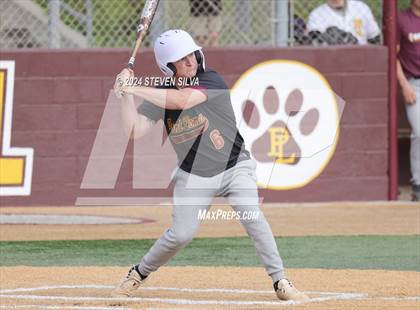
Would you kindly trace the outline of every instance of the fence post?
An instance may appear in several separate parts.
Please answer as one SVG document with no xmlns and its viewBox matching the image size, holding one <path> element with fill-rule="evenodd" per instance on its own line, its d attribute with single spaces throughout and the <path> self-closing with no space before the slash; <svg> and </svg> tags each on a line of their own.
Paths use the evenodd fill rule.
<svg viewBox="0 0 420 310">
<path fill-rule="evenodd" d="M 289 19 L 288 0 L 274 0 L 274 12 L 275 16 L 274 21 L 274 38 L 275 46 L 287 46 L 288 44 L 289 23 Z"/>
<path fill-rule="evenodd" d="M 398 139 L 397 132 L 398 128 L 397 101 L 397 87 L 396 64 L 397 22 L 396 24 L 397 10 L 396 0 L 388 0 L 383 2 L 383 8 L 384 14 L 383 23 L 385 38 L 385 43 L 388 48 L 388 93 L 389 115 L 389 200 L 398 200 Z"/>
<path fill-rule="evenodd" d="M 60 46 L 60 32 L 59 28 L 60 18 L 60 1 L 62 0 L 49 0 L 48 5 L 48 37 L 49 47 L 52 48 L 59 48 Z"/>
</svg>

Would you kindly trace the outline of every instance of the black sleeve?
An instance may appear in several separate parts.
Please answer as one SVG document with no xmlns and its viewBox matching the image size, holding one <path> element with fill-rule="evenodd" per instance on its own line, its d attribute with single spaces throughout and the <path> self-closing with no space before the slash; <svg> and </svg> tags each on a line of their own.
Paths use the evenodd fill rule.
<svg viewBox="0 0 420 310">
<path fill-rule="evenodd" d="M 156 106 L 149 102 L 146 101 L 139 105 L 137 109 L 138 113 L 143 115 L 154 121 L 158 122 L 157 121 L 163 118 L 164 110 L 161 108 Z"/>
<path fill-rule="evenodd" d="M 199 86 L 192 87 L 204 91 L 207 95 L 207 101 L 211 101 L 222 95 L 224 95 L 228 92 L 228 88 L 226 84 L 220 75 L 216 72 L 212 70 L 208 70 L 198 75 Z"/>
</svg>

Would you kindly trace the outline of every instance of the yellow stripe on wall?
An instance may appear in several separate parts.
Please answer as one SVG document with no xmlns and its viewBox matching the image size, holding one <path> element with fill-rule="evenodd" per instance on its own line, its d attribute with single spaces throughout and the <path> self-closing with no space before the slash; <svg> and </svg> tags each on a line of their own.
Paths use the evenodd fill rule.
<svg viewBox="0 0 420 310">
<path fill-rule="evenodd" d="M 23 183 L 24 162 L 23 158 L 0 158 L 0 185 L 19 185 Z"/>
<path fill-rule="evenodd" d="M 19 185 L 23 183 L 24 171 L 24 158 L 5 158 L 1 152 L 2 151 L 0 148 L 0 186 L 5 185 Z M 5 83 L 5 72 L 0 71 L 0 130 L 2 130 L 0 133 L 0 138 L 2 143 L 0 143 L 1 147 L 4 140 L 4 127 L 3 125 L 4 117 L 3 113 L 5 105 L 4 91 Z"/>
</svg>

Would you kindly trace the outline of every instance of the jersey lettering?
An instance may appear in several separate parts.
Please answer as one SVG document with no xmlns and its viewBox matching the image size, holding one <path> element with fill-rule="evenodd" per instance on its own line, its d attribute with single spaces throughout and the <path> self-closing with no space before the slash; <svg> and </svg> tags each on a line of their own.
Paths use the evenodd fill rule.
<svg viewBox="0 0 420 310">
<path fill-rule="evenodd" d="M 210 134 L 210 138 L 214 146 L 217 150 L 219 150 L 223 148 L 225 142 L 219 131 L 220 130 L 215 129 L 213 130 L 212 130 Z"/>
<path fill-rule="evenodd" d="M 363 23 L 362 19 L 358 18 L 355 18 L 353 21 L 353 25 L 355 32 L 358 36 L 363 36 Z"/>
</svg>

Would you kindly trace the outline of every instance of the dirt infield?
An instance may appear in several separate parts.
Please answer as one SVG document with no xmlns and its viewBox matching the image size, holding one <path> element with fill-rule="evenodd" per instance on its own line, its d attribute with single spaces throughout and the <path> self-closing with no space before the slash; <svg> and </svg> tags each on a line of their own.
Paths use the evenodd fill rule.
<svg viewBox="0 0 420 310">
<path fill-rule="evenodd" d="M 305 291 L 311 298 L 308 302 L 302 303 L 279 302 L 272 290 L 271 283 L 263 268 L 245 267 L 164 267 L 151 276 L 145 288 L 139 291 L 139 295 L 131 299 L 114 299 L 109 297 L 110 290 L 128 269 L 119 267 L 0 267 L 0 308 L 49 309 L 262 309 L 288 308 L 301 309 L 388 309 L 420 309 L 420 273 L 404 271 L 360 270 L 287 269 L 287 274 L 301 290 Z M 420 234 L 420 205 L 411 203 L 342 203 L 338 205 L 330 203 L 326 204 L 290 205 L 265 205 L 262 210 L 271 224 L 274 234 L 278 236 L 343 235 L 409 235 Z M 60 208 L 2 208 L 0 214 L 50 214 L 115 216 L 148 220 L 139 224 L 77 225 L 0 225 L 0 240 L 132 239 L 157 238 L 170 224 L 171 208 L 159 206 L 150 207 L 82 207 Z M 244 231 L 236 221 L 204 221 L 198 236 L 203 237 L 244 236 Z"/>
<path fill-rule="evenodd" d="M 384 203 L 340 203 L 264 205 L 262 209 L 273 230 L 274 236 L 357 235 L 411 235 L 420 233 L 420 204 L 408 203 Z M 0 208 L 0 214 L 32 214 L 98 215 L 137 218 L 151 221 L 143 224 L 98 225 L 0 225 L 0 241 L 21 240 L 52 240 L 135 239 L 158 238 L 171 222 L 171 207 L 165 206 L 149 206 L 135 207 L 119 206 L 117 207 L 60 207 Z M 211 237 L 246 236 L 245 231 L 238 221 L 212 220 L 214 221 L 204 221 L 199 230 L 197 237 Z M 213 206 L 212 210 L 219 208 L 226 210 L 232 210 L 228 206 Z"/>
<path fill-rule="evenodd" d="M 262 268 L 192 267 L 165 267 L 156 272 L 136 297 L 129 299 L 116 299 L 109 296 L 115 281 L 126 272 L 126 268 L 104 267 L 79 267 L 75 268 L 59 267 L 39 268 L 19 267 L 1 267 L 0 271 L 1 275 L 1 306 L 8 307 L 30 305 L 30 309 L 43 308 L 54 305 L 58 309 L 64 309 L 96 307 L 103 309 L 272 309 L 284 308 L 322 310 L 329 309 L 379 309 L 383 310 L 408 309 L 417 309 L 420 305 L 419 291 L 419 273 L 413 272 L 306 269 L 302 270 L 288 270 L 288 275 L 294 279 L 296 286 L 308 293 L 311 298 L 307 303 L 294 303 L 278 301 Z"/>
</svg>

